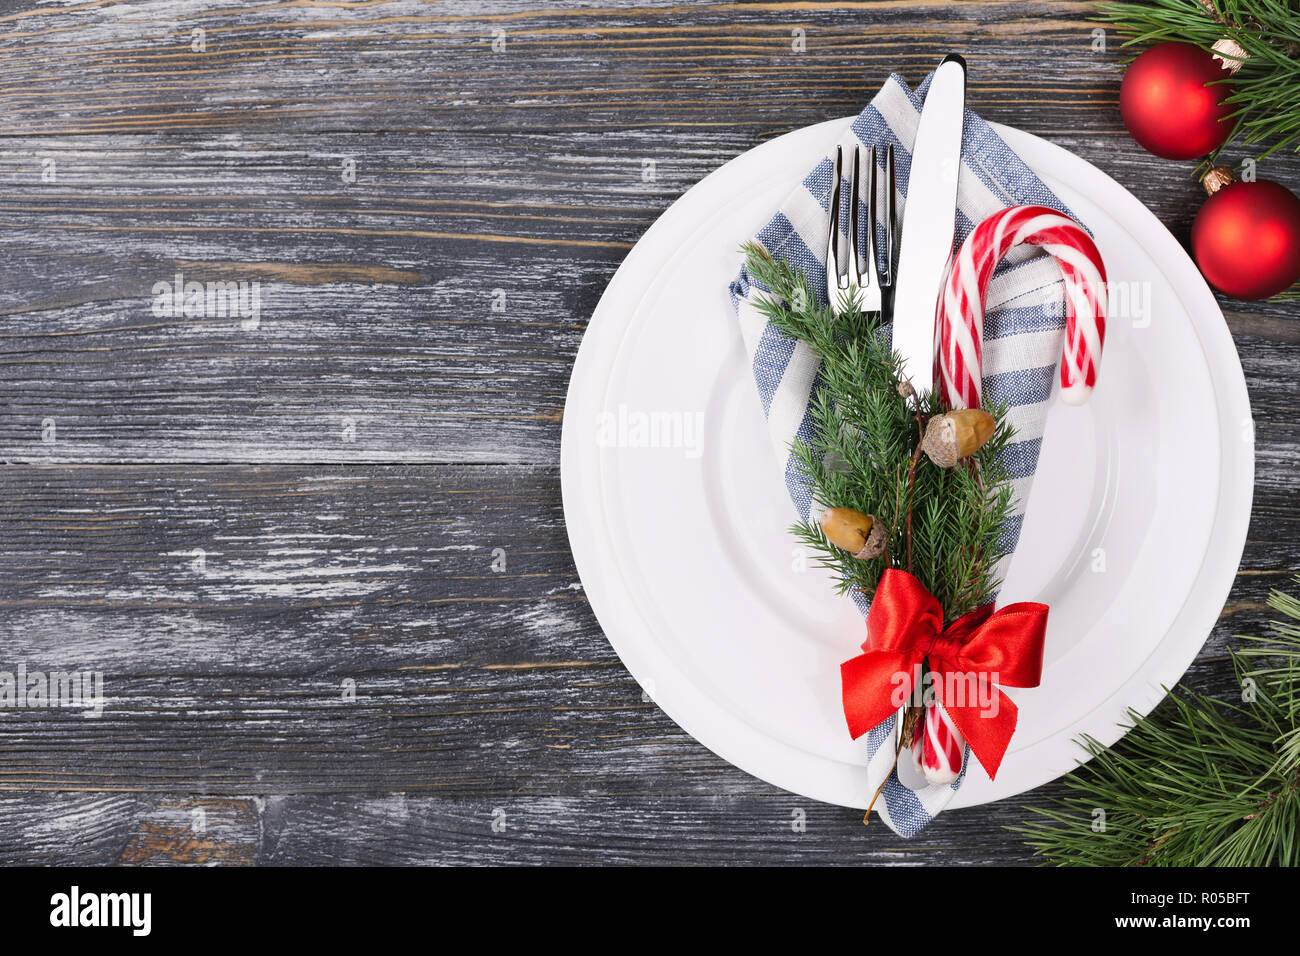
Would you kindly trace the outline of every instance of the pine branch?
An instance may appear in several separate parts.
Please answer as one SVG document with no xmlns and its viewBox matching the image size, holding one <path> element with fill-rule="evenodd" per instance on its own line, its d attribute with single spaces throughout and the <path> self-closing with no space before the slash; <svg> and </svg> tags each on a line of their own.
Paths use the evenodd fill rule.
<svg viewBox="0 0 1300 956">
<path fill-rule="evenodd" d="M 1048 862 L 1060 865 L 1119 866 L 1295 865 L 1300 862 L 1297 827 L 1300 822 L 1300 728 L 1300 600 L 1275 590 L 1268 604 L 1286 618 L 1273 624 L 1268 637 L 1238 637 L 1246 643 L 1231 651 L 1234 669 L 1242 688 L 1241 703 L 1216 700 L 1181 688 L 1147 718 L 1130 713 L 1130 731 L 1109 750 L 1090 737 L 1080 742 L 1092 761 L 1066 778 L 1067 795 L 1047 810 L 1033 809 L 1043 820 L 1015 829 Z"/>
<path fill-rule="evenodd" d="M 989 409 L 997 424 L 994 436 L 970 460 L 970 468 L 940 469 L 918 451 L 918 423 L 944 411 L 936 393 L 905 397 L 898 389 L 904 379 L 902 359 L 887 346 L 878 314 L 862 311 L 858 302 L 848 301 L 839 313 L 817 303 L 806 278 L 786 262 L 772 259 L 759 244 L 745 245 L 749 276 L 769 292 L 754 298 L 757 309 L 783 334 L 806 343 L 820 357 L 819 388 L 809 407 L 815 435 L 810 441 L 794 441 L 791 452 L 799 471 L 813 490 L 815 500 L 828 507 L 846 507 L 874 516 L 889 530 L 883 555 L 863 561 L 829 543 L 818 525 L 801 522 L 791 530 L 816 556 L 816 563 L 837 573 L 841 594 L 855 589 L 870 598 L 886 567 L 911 568 L 944 608 L 950 620 L 992 600 L 998 585 L 996 566 L 1005 553 L 997 542 L 1014 503 L 1000 455 L 1013 435 L 1004 409 Z"/>
<path fill-rule="evenodd" d="M 1128 38 L 1124 46 L 1169 40 L 1187 41 L 1208 50 L 1224 37 L 1237 43 L 1248 55 L 1230 82 L 1233 92 L 1226 100 L 1236 108 L 1237 134 L 1247 145 L 1270 144 L 1255 158 L 1260 161 L 1276 150 L 1295 146 L 1300 151 L 1300 13 L 1293 0 L 1208 0 L 1213 12 L 1200 0 L 1149 0 L 1145 2 L 1100 3 L 1098 20 L 1113 24 Z"/>
</svg>

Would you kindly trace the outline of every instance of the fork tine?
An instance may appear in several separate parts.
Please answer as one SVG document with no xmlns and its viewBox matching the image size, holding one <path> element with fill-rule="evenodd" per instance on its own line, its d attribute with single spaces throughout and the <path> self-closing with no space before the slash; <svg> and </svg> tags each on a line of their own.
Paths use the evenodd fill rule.
<svg viewBox="0 0 1300 956">
<path fill-rule="evenodd" d="M 864 276 L 864 282 L 867 287 L 878 290 L 880 286 L 877 253 L 876 233 L 877 225 L 877 187 L 878 183 L 876 167 L 877 153 L 875 145 L 868 150 L 868 184 L 866 201 L 867 215 L 865 234 L 865 246 L 866 272 Z M 873 303 L 872 308 L 879 307 Z"/>
<path fill-rule="evenodd" d="M 882 285 L 892 286 L 895 266 L 897 231 L 896 186 L 894 144 L 889 144 L 886 152 L 883 188 L 886 192 L 885 241 L 885 258 Z"/>
<path fill-rule="evenodd" d="M 867 151 L 867 176 L 865 204 L 867 212 L 866 230 L 863 239 L 865 271 L 860 274 L 861 304 L 863 311 L 876 312 L 881 308 L 881 284 L 878 266 L 876 237 L 877 215 L 877 196 L 876 149 L 873 145 Z"/>
<path fill-rule="evenodd" d="M 863 284 L 860 265 L 859 212 L 861 185 L 860 147 L 855 145 L 853 152 L 852 179 L 849 194 L 849 222 L 850 252 L 847 267 L 847 277 L 850 285 L 861 288 Z"/>
<path fill-rule="evenodd" d="M 842 148 L 837 147 L 836 156 L 832 178 L 829 209 L 828 237 L 826 251 L 826 283 L 828 303 L 833 310 L 838 310 L 839 268 L 839 222 L 842 167 Z"/>
</svg>

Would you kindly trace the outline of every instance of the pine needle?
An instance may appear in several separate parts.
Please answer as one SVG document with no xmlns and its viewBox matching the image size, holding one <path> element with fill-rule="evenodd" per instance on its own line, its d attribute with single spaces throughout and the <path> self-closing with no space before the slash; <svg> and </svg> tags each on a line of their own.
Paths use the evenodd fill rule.
<svg viewBox="0 0 1300 956">
<path fill-rule="evenodd" d="M 877 313 L 863 312 L 856 301 L 847 302 L 838 315 L 828 307 L 818 305 L 805 277 L 786 262 L 772 259 L 760 245 L 745 244 L 747 273 L 768 292 L 755 297 L 756 308 L 783 334 L 806 343 L 820 357 L 819 389 L 809 408 L 815 435 L 810 441 L 795 440 L 791 450 L 796 466 L 813 490 L 815 500 L 829 507 L 847 507 L 873 516 L 890 529 L 885 553 L 865 562 L 829 543 L 816 523 L 800 522 L 791 529 L 815 556 L 815 563 L 836 572 L 840 592 L 858 591 L 870 599 L 885 568 L 906 566 L 907 467 L 918 441 L 915 407 L 899 393 L 903 362 L 886 344 Z M 999 456 L 1014 435 L 1003 408 L 988 409 L 998 423 L 993 437 L 970 460 L 974 466 L 942 470 L 923 455 L 918 463 L 910 500 L 913 506 L 911 545 L 913 571 L 940 603 L 951 620 L 993 599 L 998 586 L 995 567 L 1006 551 L 1000 544 L 1001 530 L 1015 503 Z M 944 411 L 935 393 L 919 396 L 923 420 Z"/>
<path fill-rule="evenodd" d="M 1199 0 L 1150 0 L 1144 3 L 1100 3 L 1100 21 L 1113 24 L 1127 40 L 1124 46 L 1174 40 L 1196 44 L 1209 51 L 1223 37 L 1233 40 L 1249 55 L 1238 71 L 1228 82 L 1233 91 L 1226 101 L 1235 107 L 1236 132 L 1246 144 L 1267 146 L 1255 158 L 1260 161 L 1276 150 L 1293 147 L 1300 150 L 1300 11 L 1293 0 L 1210 0 L 1216 12 L 1213 16 Z"/>
<path fill-rule="evenodd" d="M 1067 794 L 1048 809 L 1029 808 L 1042 820 L 1015 829 L 1048 864 L 1090 866 L 1292 866 L 1300 862 L 1297 829 L 1300 818 L 1300 729 L 1300 599 L 1275 590 L 1267 603 L 1285 618 L 1272 624 L 1269 637 L 1238 636 L 1242 644 L 1230 652 L 1241 690 L 1240 701 L 1216 700 L 1181 687 L 1147 718 L 1131 712 L 1128 734 L 1109 750 L 1090 737 L 1079 743 L 1092 760 L 1065 779 Z"/>
</svg>

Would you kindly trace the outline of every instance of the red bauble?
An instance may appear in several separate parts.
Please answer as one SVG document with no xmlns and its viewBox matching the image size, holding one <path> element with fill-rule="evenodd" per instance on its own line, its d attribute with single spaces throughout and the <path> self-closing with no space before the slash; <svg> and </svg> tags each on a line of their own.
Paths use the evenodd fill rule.
<svg viewBox="0 0 1300 956">
<path fill-rule="evenodd" d="M 1239 299 L 1262 299 L 1278 294 L 1300 279 L 1300 199 L 1284 187 L 1274 182 L 1261 180 L 1250 182 L 1233 182 L 1219 189 L 1207 200 L 1194 221 L 1191 238 L 1195 258 L 1206 279 L 1221 291 Z"/>
<path fill-rule="evenodd" d="M 1160 157 L 1179 160 L 1193 159 L 1212 152 L 1225 144 L 1235 124 L 1227 118 L 1235 108 L 1222 102 L 1232 91 L 1226 83 L 1206 84 L 1231 76 L 1230 72 L 1210 53 L 1193 44 L 1172 41 L 1160 43 L 1143 52 L 1128 68 L 1121 85 L 1120 106 L 1124 123 L 1140 145 Z"/>
</svg>

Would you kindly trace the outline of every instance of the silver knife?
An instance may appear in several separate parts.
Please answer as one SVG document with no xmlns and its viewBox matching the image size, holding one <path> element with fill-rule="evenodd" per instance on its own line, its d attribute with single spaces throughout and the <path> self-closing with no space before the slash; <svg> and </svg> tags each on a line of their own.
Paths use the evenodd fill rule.
<svg viewBox="0 0 1300 956">
<path fill-rule="evenodd" d="M 963 57 L 949 53 L 935 70 L 923 105 L 913 149 L 901 229 L 898 268 L 894 289 L 892 346 L 904 359 L 904 373 L 919 394 L 932 389 L 935 351 L 935 314 L 954 240 L 958 182 L 965 107 L 966 66 Z M 896 714 L 894 745 L 899 753 L 896 770 L 901 784 L 911 790 L 920 790 L 930 786 L 907 752 L 912 741 L 900 741 L 906 704 Z"/>
<path fill-rule="evenodd" d="M 902 220 L 898 267 L 893 300 L 893 348 L 903 356 L 904 370 L 919 394 L 933 388 L 933 374 L 936 307 L 953 245 L 965 104 L 966 64 L 961 56 L 949 53 L 936 68 L 925 99 L 912 152 L 910 172 Z"/>
</svg>

